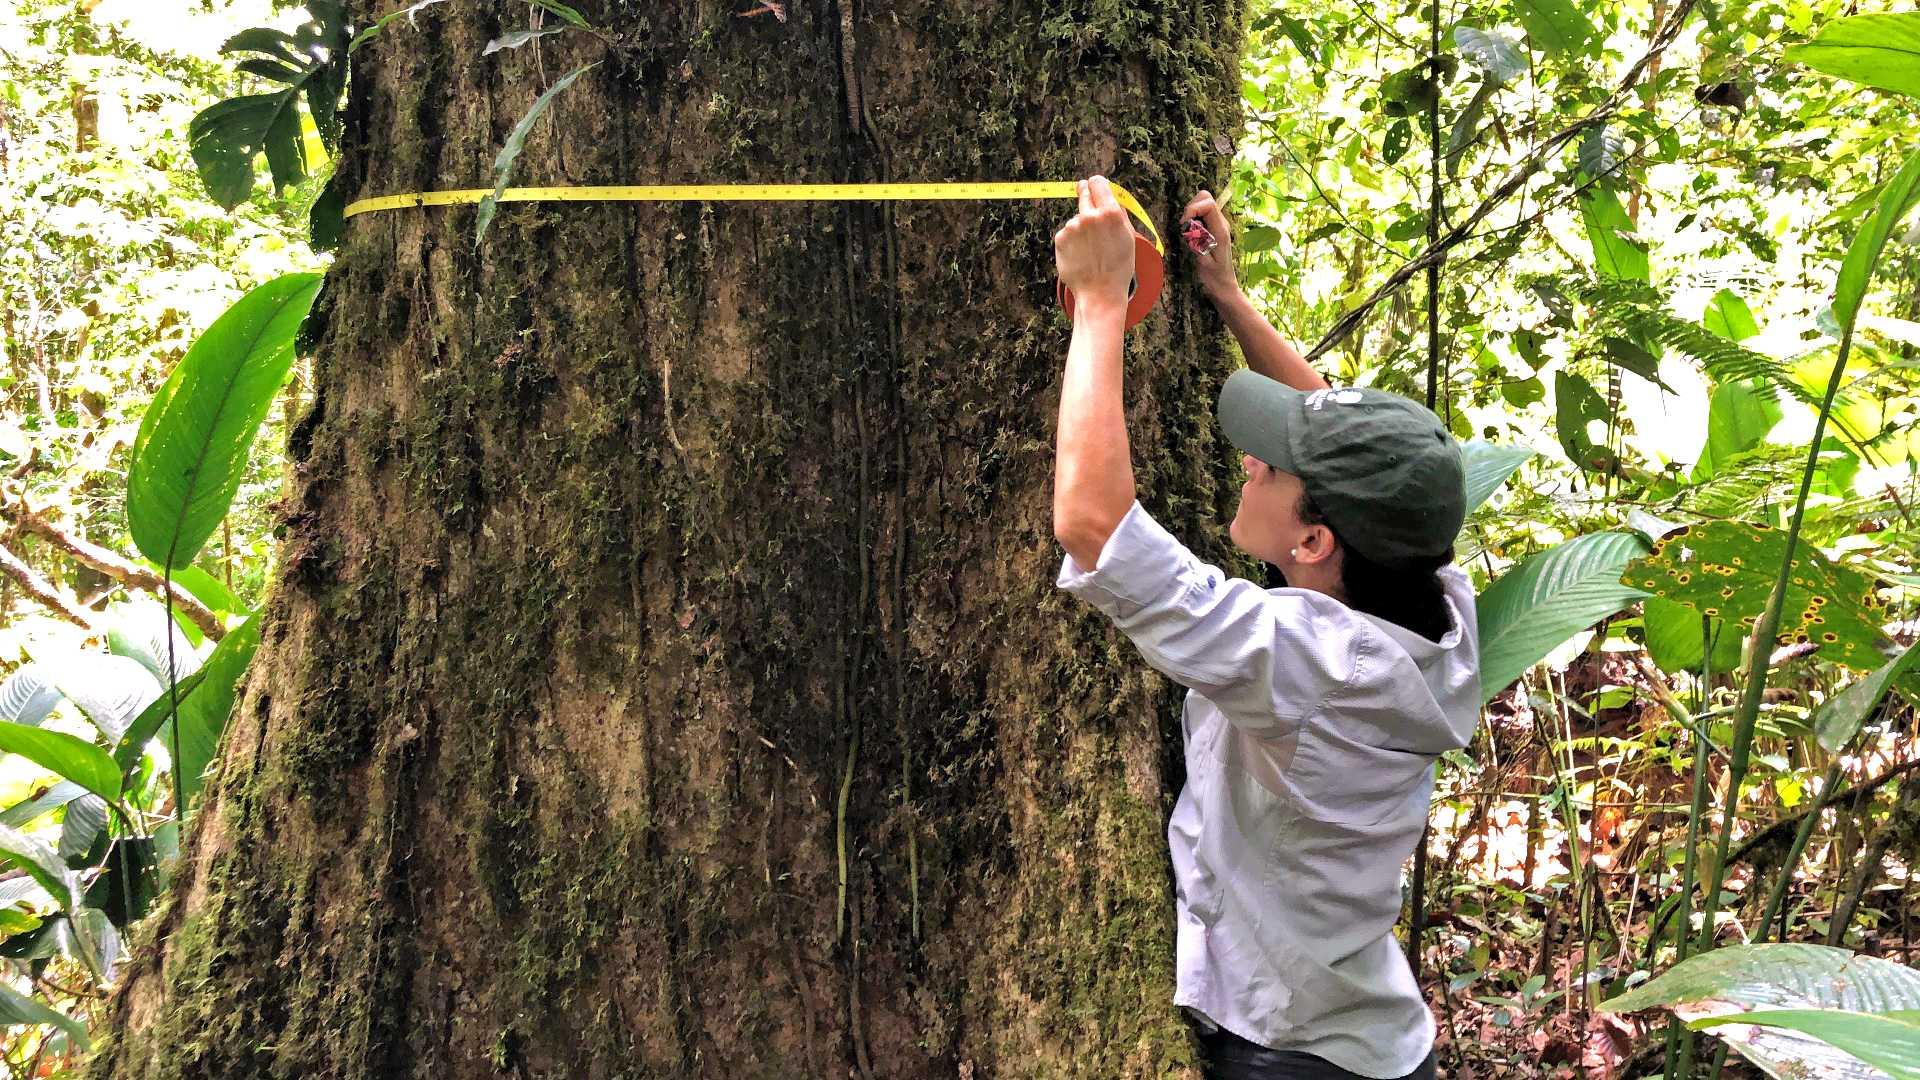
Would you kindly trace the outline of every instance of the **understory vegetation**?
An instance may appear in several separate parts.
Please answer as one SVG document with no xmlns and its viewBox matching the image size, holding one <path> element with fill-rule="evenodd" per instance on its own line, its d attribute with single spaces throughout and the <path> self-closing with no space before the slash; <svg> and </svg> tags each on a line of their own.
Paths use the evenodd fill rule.
<svg viewBox="0 0 1920 1080">
<path fill-rule="evenodd" d="M 1381 386 L 1430 403 L 1468 448 L 1470 517 L 1456 548 L 1479 588 L 1485 712 L 1472 746 L 1441 760 L 1428 841 L 1407 869 L 1407 947 L 1440 1023 L 1440 1067 L 1452 1076 L 1701 1076 L 1722 1068 L 1801 1075 L 1920 1077 L 1920 977 L 1910 968 L 1920 906 L 1909 885 L 1920 854 L 1920 422 L 1920 16 L 1821 0 L 1659 0 L 1607 5 L 1531 0 L 1383 7 L 1361 0 L 1302 6 L 1251 0 L 1240 106 L 1245 118 L 1226 194 L 1240 279 L 1259 307 L 1337 383 Z M 201 5 L 113 0 L 24 0 L 0 12 L 0 799 L 0 1069 L 13 1076 L 62 1076 L 82 1066 L 122 957 L 157 904 L 259 632 L 253 620 L 275 575 L 275 515 L 290 419 L 310 387 L 299 333 L 344 210 L 328 183 L 352 52 L 375 34 L 404 34 L 428 0 L 354 26 L 339 3 Z M 537 64 L 543 39 L 595 32 L 590 5 L 506 4 L 518 29 L 487 46 L 497 63 Z M 581 70 L 544 69 L 551 86 L 504 141 L 494 167 L 495 194 L 516 181 L 515 158 Z M 740 2 L 736 18 L 787 18 L 781 5 Z M 486 201 L 472 241 L 483 246 L 494 203 Z M 1193 287 L 1171 261 L 1168 289 Z"/>
</svg>

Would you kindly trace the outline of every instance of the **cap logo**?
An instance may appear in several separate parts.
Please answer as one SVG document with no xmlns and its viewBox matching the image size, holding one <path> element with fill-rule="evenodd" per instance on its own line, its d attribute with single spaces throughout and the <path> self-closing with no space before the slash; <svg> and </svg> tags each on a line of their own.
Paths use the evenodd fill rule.
<svg viewBox="0 0 1920 1080">
<path fill-rule="evenodd" d="M 1337 404 L 1358 404 L 1364 400 L 1364 396 L 1358 389 L 1345 388 L 1341 389 L 1321 389 L 1313 391 L 1307 396 L 1306 405 L 1315 412 L 1321 410 L 1324 402 L 1330 400 Z"/>
</svg>

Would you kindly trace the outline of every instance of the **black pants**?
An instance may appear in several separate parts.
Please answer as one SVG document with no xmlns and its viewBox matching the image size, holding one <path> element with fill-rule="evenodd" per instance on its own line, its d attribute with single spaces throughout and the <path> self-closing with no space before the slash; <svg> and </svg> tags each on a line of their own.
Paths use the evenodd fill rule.
<svg viewBox="0 0 1920 1080">
<path fill-rule="evenodd" d="M 1199 1035 L 1205 1061 L 1203 1074 L 1210 1080 L 1366 1080 L 1360 1076 L 1312 1054 L 1270 1049 L 1251 1042 L 1223 1029 Z M 1431 1052 L 1423 1063 L 1400 1080 L 1435 1080 L 1435 1061 Z"/>
</svg>

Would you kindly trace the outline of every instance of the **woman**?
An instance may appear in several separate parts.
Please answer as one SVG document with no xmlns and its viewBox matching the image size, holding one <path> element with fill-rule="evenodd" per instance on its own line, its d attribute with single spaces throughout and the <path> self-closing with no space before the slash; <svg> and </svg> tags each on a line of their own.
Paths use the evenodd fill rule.
<svg viewBox="0 0 1920 1080">
<path fill-rule="evenodd" d="M 1248 475 L 1229 535 L 1238 548 L 1275 566 L 1287 584 L 1271 591 L 1205 564 L 1155 523 L 1136 500 L 1122 400 L 1122 337 L 1133 250 L 1130 225 L 1102 176 L 1081 183 L 1079 214 L 1055 236 L 1058 277 L 1076 296 L 1074 328 L 1062 382 L 1054 504 L 1055 534 L 1067 552 L 1058 584 L 1103 611 L 1157 669 L 1190 688 L 1183 711 L 1187 780 L 1167 829 L 1176 881 L 1176 1000 L 1198 1025 L 1210 1078 L 1432 1077 L 1434 1023 L 1392 932 L 1400 907 L 1400 870 L 1425 825 L 1436 756 L 1467 743 L 1480 709 L 1474 603 L 1469 581 L 1450 561 L 1465 509 L 1461 455 L 1442 424 L 1421 406 L 1375 389 L 1332 389 L 1252 308 L 1234 282 L 1226 219 L 1204 191 L 1187 208 L 1220 242 L 1199 261 L 1198 276 L 1255 370 L 1234 373 L 1220 391 L 1219 418 Z"/>
</svg>

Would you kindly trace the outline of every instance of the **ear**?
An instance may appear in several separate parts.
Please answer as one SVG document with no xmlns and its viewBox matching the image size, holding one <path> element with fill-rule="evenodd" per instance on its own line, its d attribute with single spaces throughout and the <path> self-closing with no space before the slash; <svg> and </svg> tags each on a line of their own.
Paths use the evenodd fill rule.
<svg viewBox="0 0 1920 1080">
<path fill-rule="evenodd" d="M 1306 525 L 1293 550 L 1295 563 L 1304 565 L 1329 564 L 1338 552 L 1338 542 L 1332 530 L 1325 524 Z"/>
</svg>

